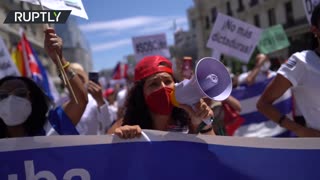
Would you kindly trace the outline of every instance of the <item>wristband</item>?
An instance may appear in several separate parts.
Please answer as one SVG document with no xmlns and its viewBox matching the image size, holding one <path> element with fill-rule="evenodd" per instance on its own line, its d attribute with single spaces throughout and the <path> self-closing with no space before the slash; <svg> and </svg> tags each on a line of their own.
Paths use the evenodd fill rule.
<svg viewBox="0 0 320 180">
<path fill-rule="evenodd" d="M 67 68 L 70 64 L 70 62 L 68 62 L 62 66 L 63 69 Z"/>
<path fill-rule="evenodd" d="M 202 130 L 203 130 L 204 127 L 208 125 L 212 125 L 212 123 L 214 120 L 212 116 L 211 118 L 204 120 L 201 122 L 197 129 L 197 133 L 198 133 Z"/>
<path fill-rule="evenodd" d="M 213 129 L 212 125 L 210 128 L 204 130 L 200 130 L 200 133 L 203 134 L 207 133 L 213 130 Z"/>
</svg>

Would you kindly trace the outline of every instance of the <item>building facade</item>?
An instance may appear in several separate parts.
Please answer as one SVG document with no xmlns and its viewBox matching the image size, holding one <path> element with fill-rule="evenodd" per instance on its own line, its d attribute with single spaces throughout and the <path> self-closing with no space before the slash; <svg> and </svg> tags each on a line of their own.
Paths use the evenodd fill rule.
<svg viewBox="0 0 320 180">
<path fill-rule="evenodd" d="M 291 0 L 219 0 L 215 1 L 209 0 L 194 0 L 194 6 L 188 10 L 190 28 L 194 29 L 196 33 L 196 39 L 198 50 L 198 58 L 206 56 L 211 56 L 212 50 L 206 47 L 207 42 L 208 40 L 218 12 L 231 16 L 264 29 L 278 24 L 282 24 L 285 30 L 291 45 L 287 48 L 268 55 L 273 56 L 279 56 L 286 58 L 295 52 L 305 49 L 310 46 L 311 39 L 308 22 L 306 18 L 303 6 L 303 1 Z M 236 65 L 230 59 L 230 57 L 225 57 L 228 66 L 233 67 Z"/>
<path fill-rule="evenodd" d="M 43 46 L 44 39 L 43 26 L 40 24 L 6 24 L 0 23 L 0 35 L 3 40 L 10 51 L 19 42 L 21 37 L 20 35 L 20 31 L 22 28 L 25 33 L 33 48 L 34 48 L 43 64 L 48 71 L 51 76 L 55 77 L 53 81 L 60 81 L 57 77 L 56 69 L 54 68 L 53 63 L 49 58 L 46 53 Z M 0 21 L 3 23 L 7 15 L 10 10 L 40 10 L 39 6 L 35 6 L 28 3 L 17 0 L 0 0 Z"/>
<path fill-rule="evenodd" d="M 175 68 L 176 74 L 178 77 L 176 78 L 180 78 L 183 64 L 184 57 L 191 57 L 192 67 L 194 67 L 194 65 L 198 57 L 197 54 L 196 38 L 196 34 L 192 30 L 188 31 L 178 30 L 174 33 L 174 45 L 173 54 L 175 61 Z"/>
<path fill-rule="evenodd" d="M 68 61 L 72 62 L 76 62 L 81 64 L 87 72 L 91 71 L 92 69 L 92 56 L 90 47 L 82 32 L 81 32 L 77 22 L 77 17 L 73 16 L 70 16 L 65 24 L 56 24 L 55 27 L 57 34 L 62 38 L 64 43 L 63 46 L 63 50 L 64 56 Z"/>
<path fill-rule="evenodd" d="M 43 45 L 44 41 L 43 24 L 6 24 L 0 23 L 0 35 L 3 40 L 10 51 L 20 40 L 20 30 L 23 29 L 26 35 L 32 46 L 38 54 L 39 58 L 44 66 L 46 68 L 56 84 L 59 84 L 61 81 L 58 77 L 56 68 L 53 63 L 50 59 L 45 51 Z M 84 66 L 87 71 L 92 70 L 92 65 L 91 52 L 87 42 L 84 37 L 81 33 L 75 21 L 75 16 L 70 16 L 66 24 L 58 25 L 49 25 L 54 27 L 58 35 L 63 39 L 64 46 L 63 52 L 65 57 L 72 62 L 78 62 Z M 41 10 L 40 6 L 33 5 L 29 3 L 23 2 L 19 0 L 0 0 L 0 21 L 3 23 L 7 15 L 10 10 Z"/>
</svg>

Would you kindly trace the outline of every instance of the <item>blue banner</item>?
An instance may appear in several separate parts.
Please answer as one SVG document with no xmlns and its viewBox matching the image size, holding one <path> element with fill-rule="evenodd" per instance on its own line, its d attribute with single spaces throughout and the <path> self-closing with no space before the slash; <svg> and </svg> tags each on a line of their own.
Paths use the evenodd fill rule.
<svg viewBox="0 0 320 180">
<path fill-rule="evenodd" d="M 149 141 L 141 139 L 121 140 L 117 137 L 109 136 L 64 136 L 6 139 L 0 140 L 0 180 L 72 180 L 137 179 L 142 180 L 153 179 L 180 179 L 184 180 L 209 179 L 218 179 L 273 180 L 282 179 L 299 180 L 303 179 L 314 180 L 320 180 L 320 175 L 316 163 L 320 161 L 320 138 L 284 138 L 278 139 L 270 138 L 217 137 L 198 135 L 198 136 L 175 133 L 168 133 L 156 131 L 146 131 Z"/>
</svg>

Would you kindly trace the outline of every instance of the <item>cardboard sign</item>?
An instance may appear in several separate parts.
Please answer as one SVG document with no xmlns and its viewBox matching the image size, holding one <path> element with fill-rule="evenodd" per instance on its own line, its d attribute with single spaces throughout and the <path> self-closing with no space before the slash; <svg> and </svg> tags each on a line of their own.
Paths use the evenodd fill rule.
<svg viewBox="0 0 320 180">
<path fill-rule="evenodd" d="M 262 30 L 252 25 L 231 17 L 223 14 L 219 13 L 216 20 L 214 25 L 209 39 L 207 43 L 207 46 L 212 49 L 219 52 L 236 58 L 245 63 L 248 62 L 256 46 L 259 41 Z"/>
<path fill-rule="evenodd" d="M 143 57 L 153 55 L 160 55 L 168 58 L 170 57 L 170 53 L 168 48 L 165 34 L 156 34 L 158 35 L 142 36 L 138 37 L 134 37 L 132 38 L 134 53 L 135 51 L 135 58 L 137 62 L 141 60 Z"/>
<path fill-rule="evenodd" d="M 290 44 L 288 40 L 287 36 L 281 24 L 274 26 L 267 29 L 263 31 L 258 47 L 259 51 L 262 53 L 266 54 L 271 53 L 278 50 L 288 47 Z"/>
<path fill-rule="evenodd" d="M 87 19 L 88 19 L 88 17 L 82 2 L 81 0 L 41 0 L 41 4 L 45 7 L 49 9 L 56 10 L 71 10 L 71 14 L 75 16 L 81 17 Z M 20 0 L 23 1 L 28 2 L 36 5 L 40 5 L 39 4 L 38 0 Z"/>
</svg>

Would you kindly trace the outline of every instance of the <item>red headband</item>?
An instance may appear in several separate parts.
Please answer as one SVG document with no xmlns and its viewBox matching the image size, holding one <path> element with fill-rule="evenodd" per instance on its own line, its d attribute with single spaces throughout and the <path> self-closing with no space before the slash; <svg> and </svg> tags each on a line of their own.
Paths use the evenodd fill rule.
<svg viewBox="0 0 320 180">
<path fill-rule="evenodd" d="M 172 63 L 167 59 L 161 56 L 146 56 L 136 65 L 135 70 L 135 74 L 134 81 L 138 81 L 145 78 L 157 73 L 162 72 L 166 72 L 172 74 L 173 74 L 172 67 Z"/>
</svg>

